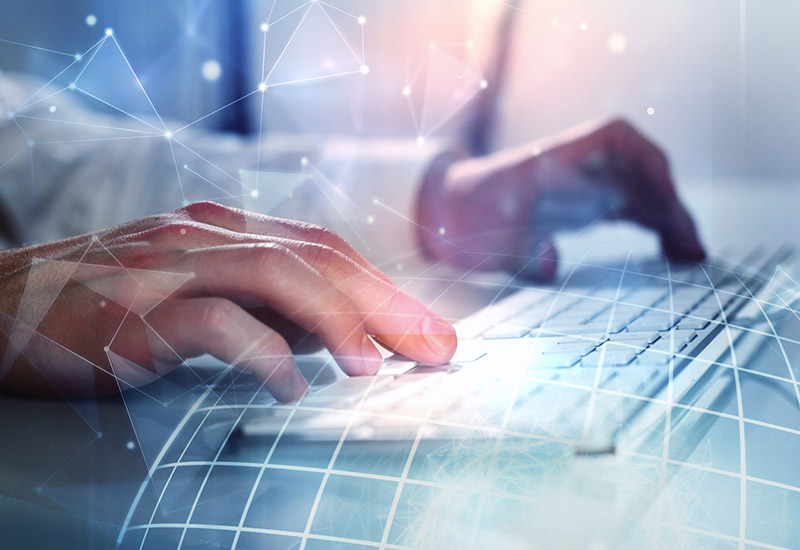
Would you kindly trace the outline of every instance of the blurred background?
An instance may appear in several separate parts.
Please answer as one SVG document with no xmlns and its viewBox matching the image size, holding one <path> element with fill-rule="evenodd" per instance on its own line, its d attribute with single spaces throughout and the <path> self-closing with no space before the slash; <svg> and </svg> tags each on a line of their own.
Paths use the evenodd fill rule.
<svg viewBox="0 0 800 550">
<path fill-rule="evenodd" d="M 473 97 L 492 85 L 485 76 L 495 46 L 497 17 L 513 9 L 516 24 L 507 84 L 501 102 L 501 124 L 495 147 L 525 143 L 590 119 L 611 116 L 627 116 L 668 150 L 679 178 L 756 177 L 764 180 L 792 178 L 798 171 L 800 72 L 796 23 L 800 18 L 800 4 L 795 1 L 694 0 L 524 0 L 512 7 L 498 0 L 142 0 L 135 2 L 28 0 L 4 0 L 0 11 L 0 71 L 27 72 L 49 80 L 76 60 L 70 56 L 86 52 L 112 28 L 119 48 L 99 47 L 81 78 L 81 88 L 127 112 L 152 117 L 152 108 L 142 97 L 123 59 L 128 61 L 160 116 L 190 122 L 203 118 L 196 126 L 242 133 L 273 132 L 321 135 L 392 136 L 414 140 L 445 137 L 456 130 Z M 104 104 L 84 98 L 96 109 Z"/>
</svg>

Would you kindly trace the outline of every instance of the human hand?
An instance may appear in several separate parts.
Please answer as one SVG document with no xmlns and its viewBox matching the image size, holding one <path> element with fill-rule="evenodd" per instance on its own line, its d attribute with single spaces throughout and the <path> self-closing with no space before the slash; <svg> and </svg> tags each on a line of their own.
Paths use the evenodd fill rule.
<svg viewBox="0 0 800 550">
<path fill-rule="evenodd" d="M 278 400 L 287 401 L 300 396 L 308 389 L 281 330 L 295 325 L 318 336 L 348 375 L 375 374 L 382 360 L 369 335 L 397 352 L 427 364 L 445 363 L 456 350 L 455 331 L 448 323 L 392 283 L 339 236 L 321 227 L 251 213 L 211 203 L 197 203 L 169 213 L 141 219 L 93 234 L 42 245 L 0 253 L 0 389 L 35 395 L 102 395 L 145 384 L 181 364 L 183 359 L 209 353 L 255 375 Z"/>
<path fill-rule="evenodd" d="M 706 256 L 691 218 L 677 196 L 665 154 L 627 122 L 616 120 L 596 128 L 571 133 L 557 138 L 549 145 L 532 145 L 479 158 L 470 158 L 458 152 L 443 155 L 430 169 L 418 198 L 417 219 L 424 248 L 432 256 L 467 268 L 506 269 L 535 280 L 548 281 L 555 275 L 557 253 L 549 237 L 556 230 L 582 227 L 600 219 L 616 218 L 633 220 L 659 233 L 664 254 L 672 258 L 699 262 Z"/>
</svg>

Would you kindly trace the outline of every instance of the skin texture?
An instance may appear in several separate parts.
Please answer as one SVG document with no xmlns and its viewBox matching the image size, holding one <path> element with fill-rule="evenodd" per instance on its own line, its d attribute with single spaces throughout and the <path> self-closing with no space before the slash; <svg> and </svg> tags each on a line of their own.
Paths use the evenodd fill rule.
<svg viewBox="0 0 800 550">
<path fill-rule="evenodd" d="M 290 342 L 307 341 L 311 332 L 332 352 L 342 369 L 350 375 L 375 374 L 382 358 L 367 334 L 400 353 L 426 364 L 445 363 L 457 348 L 453 327 L 412 297 L 404 293 L 339 236 L 321 227 L 258 215 L 210 203 L 198 203 L 167 214 L 141 219 L 94 234 L 0 254 L 0 305 L 7 335 L 0 343 L 5 352 L 2 389 L 33 395 L 95 395 L 112 393 L 145 383 L 179 365 L 182 359 L 208 353 L 254 373 L 277 398 L 286 402 L 302 395 L 308 388 L 293 360 Z"/>
<path fill-rule="evenodd" d="M 600 219 L 628 219 L 639 223 L 659 233 L 664 254 L 678 260 L 701 261 L 706 256 L 690 216 L 678 198 L 665 153 L 623 119 L 610 122 L 577 129 L 543 143 L 530 144 L 517 149 L 476 158 L 455 151 L 440 158 L 428 173 L 421 190 L 417 214 L 423 246 L 430 256 L 471 269 L 504 269 L 540 282 L 550 281 L 555 273 L 557 254 L 550 237 L 555 230 L 577 228 Z M 550 214 L 555 207 L 565 214 Z"/>
</svg>

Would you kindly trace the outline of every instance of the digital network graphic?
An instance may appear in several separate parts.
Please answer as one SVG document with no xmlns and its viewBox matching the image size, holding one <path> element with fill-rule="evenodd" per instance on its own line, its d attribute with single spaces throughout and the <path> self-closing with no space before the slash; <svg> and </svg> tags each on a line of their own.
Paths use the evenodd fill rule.
<svg viewBox="0 0 800 550">
<path fill-rule="evenodd" d="M 134 436 L 124 451 L 140 453 L 148 471 L 114 535 L 118 548 L 141 549 L 215 547 L 296 549 L 541 548 L 590 543 L 597 550 L 627 534 L 631 548 L 797 548 L 800 530 L 780 519 L 800 513 L 800 476 L 790 454 L 800 448 L 800 368 L 788 359 L 800 341 L 779 331 L 778 324 L 800 327 L 798 282 L 782 268 L 759 259 L 685 267 L 632 250 L 595 243 L 579 262 L 561 261 L 558 286 L 523 290 L 531 300 L 521 317 L 473 318 L 489 341 L 520 341 L 504 358 L 473 353 L 466 341 L 461 359 L 439 370 L 426 385 L 397 388 L 383 376 L 357 379 L 347 399 L 308 398 L 283 406 L 236 365 L 187 365 L 175 350 L 168 373 L 116 353 L 117 336 L 127 318 L 141 318 L 191 281 L 194 274 L 125 267 L 99 238 L 80 247 L 76 261 L 35 260 L 15 316 L 0 312 L 0 330 L 10 343 L 0 364 L 1 378 L 21 355 L 35 360 L 37 348 L 61 356 L 70 370 L 109 373 L 118 386 Z M 20 87 L 0 70 L 0 104 L 5 106 L 0 169 L 30 165 L 30 192 L 35 195 L 44 151 L 99 151 L 118 156 L 133 148 L 146 148 L 170 174 L 161 199 L 171 210 L 203 198 L 269 214 L 311 192 L 365 244 L 376 214 L 364 210 L 310 154 L 288 154 L 289 160 L 269 152 L 270 133 L 263 125 L 252 142 L 209 143 L 200 125 L 244 103 L 255 107 L 261 125 L 273 89 L 329 80 L 372 78 L 377 67 L 369 64 L 370 15 L 349 12 L 341 1 L 310 0 L 282 10 L 278 0 L 256 25 L 263 35 L 260 76 L 253 90 L 189 122 L 164 119 L 125 52 L 125 37 L 98 27 L 99 39 L 77 55 L 0 38 L 0 47 L 33 49 L 64 59 L 65 67 L 48 81 Z M 456 43 L 429 42 L 425 57 L 407 68 L 399 95 L 405 97 L 414 134 L 408 139 L 422 150 L 494 83 L 471 39 Z M 83 287 L 98 297 L 97 307 L 119 307 L 124 314 L 99 359 L 79 356 L 38 329 L 65 288 Z M 700 331 L 719 327 L 728 344 L 715 355 L 697 358 L 720 388 L 712 402 L 673 392 L 673 372 Z M 338 41 L 321 46 L 344 53 L 336 64 L 316 59 L 304 67 L 286 66 L 294 38 L 321 30 Z M 572 369 L 528 366 L 520 357 L 549 353 L 536 347 L 543 336 L 562 338 L 582 353 Z M 343 378 L 332 358 L 318 353 L 300 366 L 314 391 Z M 96 435 L 70 462 L 104 439 L 96 402 L 69 398 L 70 405 Z M 617 434 L 628 428 L 639 408 L 651 415 L 636 450 L 615 448 Z M 76 506 L 65 495 L 60 469 L 40 482 L 36 490 L 63 507 Z M 656 322 L 645 342 L 614 340 L 612 326 L 637 322 Z M 546 28 L 570 25 L 585 33 L 590 24 L 540 17 L 514 3 L 513 13 L 533 17 Z M 667 377 L 664 392 L 653 396 L 644 378 L 633 369 L 650 369 Z M 227 65 L 211 58 L 200 67 L 204 80 L 225 79 Z M 97 70 L 109 72 L 125 102 L 87 77 Z M 603 47 L 618 55 L 629 46 L 623 34 L 611 33 Z M 735 299 L 747 304 L 748 317 L 728 320 L 725 306 Z M 162 336 L 144 321 L 143 330 L 152 349 L 170 347 Z M 518 282 L 484 284 L 497 300 Z M 760 364 L 748 346 L 751 337 L 761 337 Z M 157 421 L 160 411 L 179 411 L 172 425 Z M 631 496 L 651 504 L 644 510 L 631 508 Z M 578 302 L 591 305 L 581 316 L 569 312 Z M 416 277 L 439 278 L 436 265 Z M 93 29 L 103 22 L 88 14 L 84 23 Z M 597 263 L 608 256 L 622 258 L 620 264 Z M 467 276 L 444 280 L 449 289 Z M 236 149 L 236 162 L 219 160 Z M 786 456 L 772 456 L 771 448 L 786 449 Z M 576 323 L 594 326 L 593 330 L 573 329 Z M 620 521 L 607 525 L 605 512 Z M 83 104 L 100 111 L 91 117 Z M 388 206 L 380 215 L 397 216 Z M 277 32 L 288 39 L 271 42 Z"/>
</svg>

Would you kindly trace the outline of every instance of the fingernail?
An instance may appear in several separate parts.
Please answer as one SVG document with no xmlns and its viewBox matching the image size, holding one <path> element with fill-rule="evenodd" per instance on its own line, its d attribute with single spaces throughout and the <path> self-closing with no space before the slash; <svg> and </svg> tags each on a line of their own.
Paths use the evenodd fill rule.
<svg viewBox="0 0 800 550">
<path fill-rule="evenodd" d="M 382 358 L 372 341 L 366 333 L 362 337 L 362 358 L 365 368 L 366 373 L 372 375 L 377 373 L 382 362 Z"/>
<path fill-rule="evenodd" d="M 300 398 L 308 391 L 308 387 L 307 383 L 305 379 L 299 371 L 300 370 L 295 370 L 293 375 L 292 382 L 292 389 L 296 400 Z"/>
<path fill-rule="evenodd" d="M 437 355 L 442 356 L 449 355 L 453 348 L 454 336 L 455 332 L 453 327 L 445 321 L 435 316 L 427 315 L 422 322 L 422 334 L 425 341 L 431 350 Z"/>
</svg>

